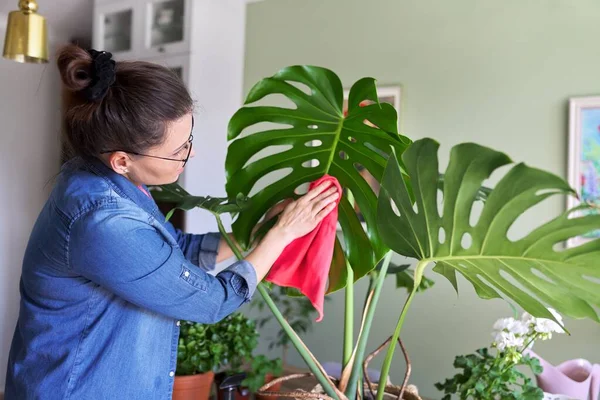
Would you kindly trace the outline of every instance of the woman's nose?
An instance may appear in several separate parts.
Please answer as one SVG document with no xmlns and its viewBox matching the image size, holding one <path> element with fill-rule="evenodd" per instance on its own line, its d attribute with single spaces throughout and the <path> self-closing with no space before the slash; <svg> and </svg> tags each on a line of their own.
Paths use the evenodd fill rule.
<svg viewBox="0 0 600 400">
<path fill-rule="evenodd" d="M 193 146 L 192 146 L 190 154 L 190 158 L 196 157 L 195 156 L 195 150 Z"/>
</svg>

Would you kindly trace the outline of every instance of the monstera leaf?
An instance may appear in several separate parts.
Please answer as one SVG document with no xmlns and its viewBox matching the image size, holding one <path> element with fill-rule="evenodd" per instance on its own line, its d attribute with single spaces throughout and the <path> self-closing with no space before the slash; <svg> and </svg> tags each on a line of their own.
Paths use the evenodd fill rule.
<svg viewBox="0 0 600 400">
<path fill-rule="evenodd" d="M 553 318 L 544 306 L 549 306 L 571 317 L 599 319 L 594 307 L 600 307 L 600 240 L 592 241 L 577 247 L 564 249 L 561 243 L 568 239 L 600 228 L 600 216 L 569 218 L 573 209 L 538 227 L 518 240 L 509 240 L 507 233 L 516 220 L 533 206 L 554 195 L 573 195 L 572 190 L 564 180 L 552 174 L 520 164 L 515 165 L 488 194 L 477 222 L 472 226 L 470 220 L 471 210 L 481 184 L 495 169 L 512 162 L 506 155 L 478 145 L 469 143 L 454 147 L 445 173 L 442 210 L 438 212 L 438 144 L 430 139 L 423 139 L 412 144 L 402 155 L 403 163 L 410 177 L 416 202 L 413 204 L 402 178 L 400 167 L 394 156 L 390 158 L 383 179 L 378 205 L 378 228 L 385 243 L 397 253 L 420 260 L 415 270 L 415 282 L 420 281 L 425 266 L 430 262 L 436 263 L 434 270 L 447 278 L 457 288 L 456 272 L 462 274 L 474 287 L 479 296 L 486 299 L 503 297 L 513 301 L 535 316 Z"/>
<path fill-rule="evenodd" d="M 240 194 L 234 196 L 235 200 L 231 200 L 224 198 L 194 196 L 185 191 L 183 188 L 176 183 L 151 187 L 150 192 L 155 201 L 160 202 L 165 202 L 174 203 L 175 207 L 165 216 L 168 221 L 175 210 L 178 209 L 188 211 L 194 208 L 201 208 L 212 213 L 214 215 L 218 215 L 224 213 L 237 213 L 248 206 L 248 198 Z"/>
<path fill-rule="evenodd" d="M 253 207 L 241 212 L 232 226 L 238 242 L 245 246 L 249 245 L 252 228 L 269 208 L 284 198 L 293 197 L 297 188 L 326 174 L 336 177 L 345 191 L 339 206 L 339 219 L 345 243 L 344 251 L 357 279 L 368 273 L 387 250 L 377 233 L 376 224 L 377 197 L 359 170 L 365 168 L 377 181 L 381 179 L 389 153 L 392 148 L 400 155 L 411 141 L 397 133 L 397 114 L 391 104 L 379 104 L 374 79 L 364 77 L 353 85 L 349 94 L 347 116 L 343 111 L 343 89 L 339 78 L 331 70 L 309 66 L 294 66 L 283 69 L 273 76 L 259 81 L 251 90 L 246 100 L 246 106 L 274 94 L 282 95 L 294 103 L 296 108 L 286 108 L 262 105 L 242 108 L 231 118 L 228 129 L 228 139 L 233 141 L 229 147 L 226 160 L 227 192 L 231 195 L 239 193 L 249 195 L 257 181 L 275 171 L 290 171 L 286 175 L 276 180 L 252 196 Z M 330 291 L 343 287 L 347 278 L 345 260 L 339 257 L 341 249 L 338 242 L 330 276 Z M 280 125 L 275 128 L 264 129 L 245 135 L 241 134 L 247 128 L 266 122 Z M 366 221 L 367 228 L 365 232 L 347 195 L 349 190 Z M 259 153 L 272 146 L 288 146 L 286 150 L 257 159 Z M 298 83 L 308 88 L 309 94 L 296 86 Z"/>
</svg>

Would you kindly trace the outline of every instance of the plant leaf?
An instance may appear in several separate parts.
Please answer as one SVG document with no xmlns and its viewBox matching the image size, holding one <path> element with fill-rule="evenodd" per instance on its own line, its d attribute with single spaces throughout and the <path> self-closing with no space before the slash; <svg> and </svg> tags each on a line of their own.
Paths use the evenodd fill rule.
<svg viewBox="0 0 600 400">
<path fill-rule="evenodd" d="M 536 317 L 554 318 L 545 306 L 549 306 L 571 317 L 599 319 L 594 307 L 600 306 L 600 269 L 597 262 L 600 256 L 600 240 L 595 240 L 580 246 L 561 251 L 555 250 L 554 246 L 570 238 L 596 230 L 600 225 L 600 216 L 595 215 L 573 218 L 568 218 L 572 211 L 568 211 L 536 229 L 517 241 L 507 239 L 507 232 L 519 216 L 548 197 L 555 195 L 572 195 L 573 191 L 564 180 L 550 173 L 520 164 L 515 165 L 489 193 L 476 226 L 470 226 L 470 213 L 481 184 L 496 169 L 511 162 L 505 154 L 471 143 L 462 144 L 453 148 L 444 178 L 443 216 L 438 215 L 437 200 L 438 162 L 438 143 L 430 139 L 423 139 L 412 144 L 401 157 L 411 180 L 417 210 L 413 209 L 408 190 L 403 182 L 399 163 L 390 157 L 383 179 L 378 206 L 378 226 L 381 235 L 387 245 L 401 255 L 418 259 L 423 267 L 429 261 L 436 263 L 434 270 L 450 279 L 457 271 L 473 284 L 478 295 L 484 299 L 507 297 Z M 462 242 L 464 235 L 470 235 L 472 244 L 466 249 Z M 416 268 L 415 280 L 421 280 L 423 268 Z M 440 228 L 445 231 L 445 241 L 439 241 Z"/>
<path fill-rule="evenodd" d="M 176 183 L 171 184 L 162 185 L 149 188 L 151 194 L 155 201 L 175 203 L 175 208 L 168 213 L 167 221 L 175 209 L 180 209 L 186 211 L 196 208 L 201 208 L 216 215 L 227 213 L 237 213 L 249 206 L 249 200 L 246 196 L 239 194 L 232 196 L 232 201 L 226 198 L 193 196 Z"/>
<path fill-rule="evenodd" d="M 232 227 L 238 241 L 244 248 L 248 246 L 252 229 L 269 208 L 283 199 L 294 197 L 296 189 L 327 174 L 336 177 L 344 189 L 350 191 L 366 222 L 366 232 L 362 227 L 355 211 L 345 194 L 341 199 L 338 216 L 345 242 L 344 251 L 357 280 L 369 272 L 387 251 L 376 230 L 376 195 L 358 169 L 364 167 L 378 182 L 382 176 L 391 148 L 401 154 L 411 141 L 397 133 L 397 116 L 392 104 L 379 104 L 374 79 L 364 78 L 356 82 L 350 90 L 347 116 L 343 112 L 343 89 L 339 78 L 331 70 L 310 66 L 294 66 L 283 69 L 273 76 L 259 81 L 248 94 L 246 105 L 257 102 L 273 94 L 282 95 L 294 103 L 296 108 L 284 108 L 272 106 L 247 106 L 237 111 L 230 121 L 228 128 L 228 139 L 233 140 L 229 146 L 226 162 L 227 193 L 249 195 L 257 181 L 276 170 L 283 175 L 252 195 L 253 207 L 241 212 Z M 278 129 L 269 129 L 240 136 L 244 130 L 260 123 L 279 124 Z M 271 146 L 288 146 L 286 150 L 254 160 L 258 153 L 265 154 Z M 336 274 L 335 289 L 345 286 L 345 274 Z M 309 95 L 289 82 L 308 86 Z M 374 103 L 368 105 L 360 104 L 366 100 Z M 308 165 L 314 160 L 317 166 Z"/>
</svg>

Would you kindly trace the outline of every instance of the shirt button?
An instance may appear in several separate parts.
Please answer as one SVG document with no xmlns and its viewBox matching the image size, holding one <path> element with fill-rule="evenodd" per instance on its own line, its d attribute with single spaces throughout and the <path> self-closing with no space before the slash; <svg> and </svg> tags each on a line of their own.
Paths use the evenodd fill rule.
<svg viewBox="0 0 600 400">
<path fill-rule="evenodd" d="M 189 271 L 185 271 L 184 274 L 184 275 L 186 278 L 190 276 L 190 272 Z"/>
<path fill-rule="evenodd" d="M 170 371 L 169 374 L 170 377 L 173 377 L 175 375 L 174 371 Z"/>
<path fill-rule="evenodd" d="M 180 326 L 181 324 L 180 320 L 179 322 L 178 320 L 176 323 L 176 326 Z"/>
</svg>

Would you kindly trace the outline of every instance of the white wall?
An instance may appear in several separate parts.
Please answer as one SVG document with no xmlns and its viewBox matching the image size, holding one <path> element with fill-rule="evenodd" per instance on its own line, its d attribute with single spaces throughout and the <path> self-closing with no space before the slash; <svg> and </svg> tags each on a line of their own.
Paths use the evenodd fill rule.
<svg viewBox="0 0 600 400">
<path fill-rule="evenodd" d="M 0 201 L 0 392 L 4 391 L 7 358 L 19 308 L 19 295 L 18 290 L 22 259 L 29 235 L 36 218 L 44 203 L 51 187 L 51 179 L 58 172 L 60 165 L 60 105 L 59 78 L 56 66 L 52 63 L 43 65 L 23 64 L 0 58 L 0 186 L 3 192 Z M 3 49 L 4 27 L 0 25 L 1 47 Z M 6 15 L 0 15 L 0 21 L 6 21 Z"/>
<path fill-rule="evenodd" d="M 246 4 L 244 0 L 212 0 L 196 3 L 197 11 L 193 14 L 192 35 L 193 41 L 188 85 L 193 99 L 197 102 L 196 119 L 194 133 L 194 146 L 197 156 L 187 164 L 183 179 L 183 185 L 189 193 L 198 195 L 225 196 L 225 162 L 227 143 L 226 133 L 229 119 L 242 103 L 244 65 Z M 186 228 L 189 232 L 198 233 L 217 230 L 215 219 L 209 212 L 194 210 L 186 214 Z M 230 220 L 227 216 L 223 216 L 225 227 L 229 228 Z"/>
</svg>

